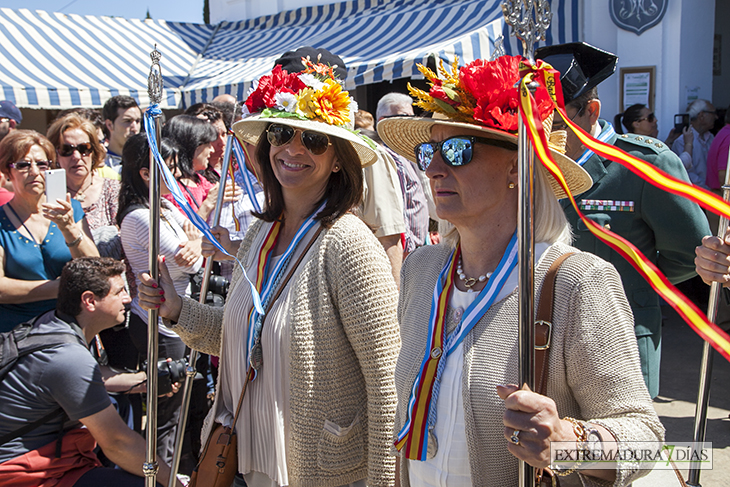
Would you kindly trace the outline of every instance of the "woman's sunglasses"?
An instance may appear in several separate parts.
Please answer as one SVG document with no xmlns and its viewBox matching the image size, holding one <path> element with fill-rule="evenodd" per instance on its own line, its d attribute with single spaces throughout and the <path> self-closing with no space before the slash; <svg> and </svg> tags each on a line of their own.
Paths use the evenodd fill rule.
<svg viewBox="0 0 730 487">
<path fill-rule="evenodd" d="M 325 153 L 330 145 L 330 141 L 327 135 L 314 131 L 304 129 L 301 133 L 301 143 L 314 155 L 320 155 Z M 272 146 L 276 147 L 280 147 L 290 142 L 296 134 L 297 130 L 289 126 L 280 124 L 272 124 L 267 130 L 267 139 Z"/>
<path fill-rule="evenodd" d="M 647 117 L 639 118 L 641 119 L 636 120 L 636 122 L 641 122 L 645 120 L 649 122 L 649 123 L 653 123 L 654 122 L 656 118 L 654 113 L 650 113 Z"/>
<path fill-rule="evenodd" d="M 63 144 L 57 149 L 60 156 L 67 157 L 72 156 L 74 152 L 78 150 L 79 154 L 83 157 L 88 155 L 92 153 L 93 149 L 91 143 L 84 143 L 76 145 Z"/>
<path fill-rule="evenodd" d="M 13 168 L 19 171 L 24 172 L 28 171 L 33 164 L 40 171 L 44 171 L 50 168 L 53 162 L 49 161 L 37 161 L 33 162 L 27 161 L 17 161 L 19 162 L 9 163 L 7 167 Z"/>
<path fill-rule="evenodd" d="M 444 162 L 448 165 L 452 167 L 462 166 L 467 164 L 472 160 L 473 154 L 473 147 L 475 143 L 479 143 L 511 150 L 516 150 L 516 144 L 508 141 L 472 136 L 454 136 L 439 142 L 430 142 L 418 144 L 415 148 L 415 155 L 418 166 L 422 171 L 426 171 L 432 161 L 433 157 L 437 151 L 441 151 L 441 155 Z"/>
</svg>

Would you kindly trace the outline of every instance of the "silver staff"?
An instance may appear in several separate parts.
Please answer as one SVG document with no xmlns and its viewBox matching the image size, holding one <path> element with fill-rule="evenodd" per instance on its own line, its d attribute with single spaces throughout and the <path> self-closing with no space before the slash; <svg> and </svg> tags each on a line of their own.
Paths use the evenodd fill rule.
<svg viewBox="0 0 730 487">
<path fill-rule="evenodd" d="M 146 456 L 146 461 L 143 466 L 146 487 L 156 487 L 156 477 L 158 469 L 158 464 L 156 458 L 157 435 L 158 349 L 158 309 L 148 310 L 147 391 Z M 150 276 L 157 281 L 159 277 L 158 257 L 159 251 L 160 207 L 160 177 L 158 168 L 151 149 L 150 148 L 149 179 L 149 206 L 150 210 L 149 259 Z M 150 55 L 152 62 L 148 79 L 148 92 L 151 105 L 159 104 L 161 100 L 164 86 L 159 62 L 162 55 L 155 47 Z M 157 147 L 160 145 L 160 120 L 158 115 L 155 119 L 155 131 Z"/>
<path fill-rule="evenodd" d="M 706 436 L 706 427 L 713 363 L 714 352 L 708 341 L 704 341 L 700 375 L 698 396 L 695 415 L 693 442 L 701 448 Z M 708 304 L 707 316 L 710 321 L 715 323 L 722 290 L 722 285 L 718 282 L 712 282 Z M 691 487 L 701 487 L 699 480 L 701 464 L 696 461 L 691 461 L 690 466 L 687 485 Z M 729 151 L 723 188 L 723 198 L 726 202 L 730 201 L 730 153 Z M 720 219 L 716 234 L 719 238 L 724 239 L 725 233 L 729 223 L 729 219 L 723 215 Z M 695 458 L 694 451 L 692 458 Z"/>
<path fill-rule="evenodd" d="M 182 405 L 177 427 L 174 453 L 172 461 L 170 478 L 168 486 L 175 487 L 176 476 L 182 454 L 182 446 L 188 415 L 194 377 L 196 373 L 196 365 L 198 357 L 198 351 L 191 349 L 188 365 L 186 369 L 186 380 L 183 391 Z M 226 179 L 230 171 L 230 166 L 232 150 L 232 135 L 229 131 L 227 138 L 224 155 L 222 170 L 214 213 L 213 226 L 219 225 L 222 210 Z M 200 292 L 199 302 L 205 305 L 214 258 L 209 257 L 206 261 Z M 235 108 L 233 116 L 235 119 Z M 239 161 L 240 165 L 244 161 Z"/>
<path fill-rule="evenodd" d="M 519 223 L 517 227 L 519 259 L 519 284 L 518 370 L 521 385 L 525 385 L 534 390 L 534 229 L 534 152 L 529 141 L 524 122 L 520 116 L 518 128 L 518 174 L 520 193 L 518 207 Z M 534 45 L 537 40 L 544 40 L 544 36 L 551 20 L 550 5 L 548 1 L 538 0 L 506 0 L 501 4 L 506 23 L 511 26 L 511 33 L 522 41 L 524 57 L 534 64 Z M 534 483 L 534 469 L 528 464 L 520 459 L 518 475 L 520 487 L 532 487 Z M 534 81 L 527 86 L 533 92 L 538 87 Z"/>
</svg>

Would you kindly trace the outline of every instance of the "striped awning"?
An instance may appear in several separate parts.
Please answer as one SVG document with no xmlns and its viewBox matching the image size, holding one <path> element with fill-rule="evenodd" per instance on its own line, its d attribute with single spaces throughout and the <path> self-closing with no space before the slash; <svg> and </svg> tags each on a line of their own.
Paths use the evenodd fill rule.
<svg viewBox="0 0 730 487">
<path fill-rule="evenodd" d="M 147 85 L 150 63 L 149 53 L 156 43 L 163 56 L 161 63 L 165 85 L 162 108 L 175 108 L 209 100 L 221 93 L 230 93 L 242 100 L 253 81 L 269 71 L 281 53 L 304 46 L 323 47 L 341 56 L 348 67 L 346 88 L 388 80 L 420 76 L 415 64 L 424 64 L 432 57 L 450 63 L 456 54 L 462 64 L 490 56 L 497 40 L 502 36 L 507 55 L 522 51 L 504 23 L 499 0 L 351 0 L 328 5 L 304 8 L 240 22 L 224 22 L 217 26 L 159 21 L 71 15 L 24 10 L 0 9 L 0 82 L 4 97 L 20 107 L 39 108 L 99 107 L 112 95 L 127 94 L 137 99 L 141 106 L 148 105 Z M 552 0 L 553 19 L 545 44 L 570 42 L 578 39 L 578 0 Z"/>
<path fill-rule="evenodd" d="M 185 104 L 207 101 L 221 93 L 229 93 L 243 99 L 252 81 L 271 70 L 275 59 L 285 52 L 304 46 L 323 47 L 341 56 L 349 68 L 345 88 L 350 89 L 360 85 L 408 77 L 420 77 L 416 63 L 426 64 L 429 57 L 433 56 L 449 64 L 455 55 L 459 56 L 461 64 L 490 56 L 496 40 L 502 36 L 504 40 L 503 50 L 508 54 L 521 52 L 521 48 L 504 23 L 500 0 L 361 0 L 305 8 L 222 26 L 185 86 L 181 88 Z M 570 42 L 578 38 L 578 0 L 552 0 L 553 19 L 544 44 Z"/>
<path fill-rule="evenodd" d="M 142 106 L 148 105 L 147 82 L 151 62 L 149 56 L 155 45 L 163 54 L 162 65 L 165 88 L 161 104 L 162 108 L 178 108 L 181 103 L 180 87 L 188 74 L 198 53 L 202 50 L 213 31 L 213 26 L 152 20 L 129 20 L 121 18 L 85 16 L 2 8 L 0 12 L 0 85 L 3 91 L 3 98 L 13 101 L 18 107 L 60 109 L 80 106 L 100 108 L 108 98 L 117 95 L 131 95 Z"/>
</svg>

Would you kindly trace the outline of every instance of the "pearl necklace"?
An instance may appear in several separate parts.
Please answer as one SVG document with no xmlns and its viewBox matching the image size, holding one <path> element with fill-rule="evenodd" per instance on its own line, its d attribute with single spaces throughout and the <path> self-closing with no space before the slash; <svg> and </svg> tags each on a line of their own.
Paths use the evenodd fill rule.
<svg viewBox="0 0 730 487">
<path fill-rule="evenodd" d="M 484 275 L 476 277 L 467 277 L 463 270 L 461 256 L 458 261 L 456 270 L 458 276 L 460 280 L 464 282 L 464 286 L 467 288 L 467 293 L 473 293 L 474 291 L 472 287 L 479 283 L 485 282 L 489 278 L 490 278 L 493 272 L 488 272 Z"/>
</svg>

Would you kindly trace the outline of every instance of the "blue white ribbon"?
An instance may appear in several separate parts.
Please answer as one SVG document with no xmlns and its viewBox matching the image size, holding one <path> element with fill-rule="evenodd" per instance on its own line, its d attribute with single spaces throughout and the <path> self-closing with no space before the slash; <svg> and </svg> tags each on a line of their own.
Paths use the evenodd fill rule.
<svg viewBox="0 0 730 487">
<path fill-rule="evenodd" d="M 608 143 L 608 142 L 616 133 L 612 124 L 606 121 L 604 126 L 600 134 L 596 139 L 602 142 Z M 580 157 L 576 162 L 578 165 L 583 166 L 595 153 L 589 149 L 586 150 Z"/>
<path fill-rule="evenodd" d="M 253 186 L 256 181 L 254 175 L 247 169 L 245 164 L 246 158 L 242 143 L 234 134 L 232 137 L 232 146 L 238 165 L 238 170 L 243 181 L 247 195 L 250 199 L 253 208 L 257 213 L 261 213 L 262 209 L 256 197 L 256 192 Z"/>
<path fill-rule="evenodd" d="M 268 258 L 262 271 L 264 273 L 263 288 L 261 292 L 261 296 L 264 306 L 268 306 L 276 291 L 287 267 L 295 252 L 298 245 L 304 237 L 318 222 L 314 219 L 322 210 L 325 206 L 327 202 L 323 202 L 301 225 L 282 256 L 272 270 L 270 271 L 271 258 Z M 251 315 L 248 330 L 248 337 L 246 355 L 246 362 L 249 363 L 249 358 L 255 344 L 260 338 L 263 323 L 264 313 L 255 308 Z M 250 380 L 255 380 L 257 373 L 256 369 L 252 369 L 253 375 Z"/>
<path fill-rule="evenodd" d="M 183 195 L 175 178 L 160 154 L 157 144 L 156 131 L 154 118 L 161 115 L 162 112 L 157 103 L 149 106 L 144 115 L 144 123 L 148 141 L 152 153 L 165 184 L 170 191 L 175 201 L 195 227 L 199 229 L 208 240 L 220 251 L 226 255 L 231 257 L 236 261 L 243 272 L 243 276 L 249 284 L 252 294 L 255 310 L 264 315 L 264 309 L 261 303 L 261 298 L 253 283 L 250 281 L 242 264 L 235 256 L 230 254 L 217 240 L 213 235 L 207 222 L 194 211 Z"/>
</svg>

